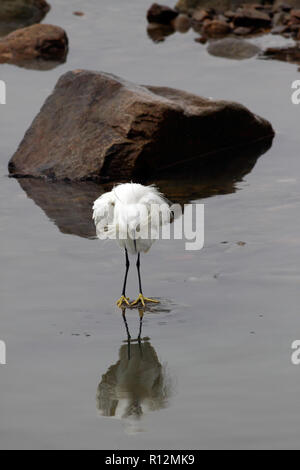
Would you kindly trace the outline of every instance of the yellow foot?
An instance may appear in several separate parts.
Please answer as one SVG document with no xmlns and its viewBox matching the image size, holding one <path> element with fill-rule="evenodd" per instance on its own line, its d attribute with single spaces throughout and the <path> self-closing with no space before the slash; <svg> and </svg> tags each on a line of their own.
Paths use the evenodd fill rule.
<svg viewBox="0 0 300 470">
<path fill-rule="evenodd" d="M 144 307 L 146 306 L 146 302 L 158 304 L 159 303 L 161 303 L 157 300 L 151 299 L 143 296 L 143 294 L 139 294 L 139 296 L 131 305 L 131 307 L 138 305 L 140 302 Z"/>
<path fill-rule="evenodd" d="M 130 307 L 130 305 L 129 298 L 126 298 L 126 297 L 122 295 L 120 299 L 116 303 L 119 308 L 121 308 L 125 305 L 129 307 Z"/>
</svg>

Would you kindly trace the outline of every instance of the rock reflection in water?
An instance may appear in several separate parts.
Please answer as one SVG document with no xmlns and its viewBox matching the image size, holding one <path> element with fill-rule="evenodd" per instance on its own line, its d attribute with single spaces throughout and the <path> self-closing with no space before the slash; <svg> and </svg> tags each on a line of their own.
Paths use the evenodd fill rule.
<svg viewBox="0 0 300 470">
<path fill-rule="evenodd" d="M 92 218 L 92 205 L 96 198 L 105 192 L 105 188 L 90 182 L 80 183 L 50 182 L 38 179 L 18 179 L 20 185 L 30 199 L 32 199 L 46 214 L 50 220 L 52 220 L 62 233 L 87 238 L 95 238 L 95 227 Z"/>
<path fill-rule="evenodd" d="M 0 11 L 0 38 L 16 30 L 33 25 L 42 21 L 50 10 L 50 5 L 45 1 L 41 0 L 38 2 L 30 2 L 27 0 L 10 1 L 12 0 L 1 0 Z"/>
<path fill-rule="evenodd" d="M 292 46 L 284 48 L 269 48 L 260 55 L 260 59 L 277 60 L 293 64 L 300 65 L 300 49 L 299 45 L 295 46 Z"/>
<path fill-rule="evenodd" d="M 42 71 L 49 71 L 54 69 L 66 63 L 67 54 L 66 56 L 61 59 L 62 60 L 46 60 L 38 58 L 36 59 L 31 60 L 15 61 L 11 61 L 10 60 L 9 65 L 19 66 L 18 67 L 29 70 Z"/>
<path fill-rule="evenodd" d="M 169 36 L 170 36 L 175 33 L 175 30 L 172 25 L 171 25 L 150 24 L 147 29 L 147 33 L 149 37 L 150 38 L 156 43 L 162 42 Z"/>
<path fill-rule="evenodd" d="M 180 168 L 168 168 L 165 172 L 158 175 L 152 181 L 142 181 L 144 184 L 155 183 L 164 194 L 174 203 L 185 204 L 195 200 L 222 194 L 230 194 L 235 192 L 237 183 L 242 181 L 244 177 L 252 171 L 259 157 L 271 147 L 272 139 L 262 141 L 251 147 L 237 151 L 235 156 L 230 150 L 226 153 L 208 157 L 195 167 L 195 163 L 191 158 L 190 169 L 186 161 L 184 171 Z M 95 199 L 105 192 L 111 190 L 113 183 L 100 185 L 90 182 L 69 183 L 65 182 L 49 182 L 44 180 L 25 178 L 20 178 L 18 183 L 26 193 L 45 213 L 55 224 L 62 233 L 88 238 L 95 238 L 95 228 L 91 217 L 92 213 L 92 205 Z"/>
<path fill-rule="evenodd" d="M 236 192 L 237 184 L 242 181 L 246 175 L 251 173 L 261 155 L 265 153 L 271 148 L 273 139 L 265 139 L 245 149 L 225 152 L 213 155 L 208 155 L 207 158 L 196 162 L 192 160 L 186 163 L 184 170 L 178 171 L 174 168 L 171 168 L 151 182 L 157 184 L 162 192 L 174 203 L 186 204 L 192 201 L 212 197 L 218 195 L 224 195 Z"/>
</svg>

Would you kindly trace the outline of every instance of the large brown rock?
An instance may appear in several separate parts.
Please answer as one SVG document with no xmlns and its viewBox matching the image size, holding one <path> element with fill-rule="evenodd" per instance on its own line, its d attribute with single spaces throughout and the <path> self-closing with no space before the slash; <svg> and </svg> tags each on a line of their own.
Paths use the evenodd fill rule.
<svg viewBox="0 0 300 470">
<path fill-rule="evenodd" d="M 26 28 L 20 29 L 12 33 L 0 40 L 0 63 L 24 64 L 25 62 L 39 59 L 56 61 L 63 60 L 66 56 L 68 49 L 68 39 L 65 32 L 62 28 L 55 26 L 42 24 L 38 24 Z"/>
<path fill-rule="evenodd" d="M 22 177 L 26 176 L 43 177 L 59 180 L 116 180 L 129 179 L 138 175 L 146 176 L 158 174 L 163 170 L 185 166 L 192 161 L 198 162 L 202 159 L 221 150 L 247 146 L 251 143 L 275 135 L 271 124 L 253 114 L 243 106 L 229 102 L 208 100 L 182 91 L 166 88 L 139 86 L 108 74 L 80 70 L 66 73 L 58 82 L 52 95 L 48 98 L 41 111 L 26 134 L 19 148 L 11 160 L 9 168 L 12 175 Z"/>
<path fill-rule="evenodd" d="M 0 0 L 0 34 L 7 34 L 16 29 L 38 23 L 43 19 L 49 10 L 50 7 L 46 0 Z"/>
</svg>

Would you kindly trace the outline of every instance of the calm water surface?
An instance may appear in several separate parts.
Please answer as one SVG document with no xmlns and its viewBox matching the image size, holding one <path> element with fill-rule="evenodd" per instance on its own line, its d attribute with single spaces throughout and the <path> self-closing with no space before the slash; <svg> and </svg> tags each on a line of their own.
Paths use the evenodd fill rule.
<svg viewBox="0 0 300 470">
<path fill-rule="evenodd" d="M 8 83 L 8 105 L 0 107 L 0 167 L 1 321 L 0 338 L 7 343 L 8 365 L 0 369 L 1 401 L 0 448 L 5 449 L 94 449 L 299 448 L 300 422 L 299 408 L 300 368 L 291 365 L 291 343 L 300 337 L 299 286 L 300 282 L 299 107 L 291 105 L 291 83 L 299 77 L 297 66 L 253 59 L 241 62 L 210 57 L 203 46 L 193 42 L 195 34 L 175 35 L 156 45 L 146 35 L 145 12 L 151 1 L 51 0 L 52 9 L 45 21 L 67 28 L 71 46 L 67 64 L 46 72 L 28 70 L 1 64 L 0 78 Z M 277 133 L 273 146 L 241 181 L 231 181 L 229 191 L 219 191 L 216 183 L 215 196 L 201 199 L 206 205 L 206 246 L 202 252 L 187 253 L 182 241 L 157 243 L 143 262 L 145 294 L 162 298 L 161 307 L 145 317 L 142 346 L 132 342 L 129 363 L 125 324 L 114 302 L 120 294 L 123 272 L 123 255 L 113 243 L 103 243 L 77 236 L 64 228 L 71 216 L 65 211 L 59 215 L 42 210 L 17 182 L 7 178 L 7 163 L 34 117 L 62 73 L 76 67 L 112 72 L 139 83 L 172 86 L 205 96 L 239 101 L 272 122 Z M 134 339 L 139 329 L 138 311 L 127 313 L 128 326 Z M 133 270 L 128 291 L 132 298 L 137 295 L 137 280 Z M 72 16 L 73 10 L 85 10 L 84 18 Z"/>
</svg>

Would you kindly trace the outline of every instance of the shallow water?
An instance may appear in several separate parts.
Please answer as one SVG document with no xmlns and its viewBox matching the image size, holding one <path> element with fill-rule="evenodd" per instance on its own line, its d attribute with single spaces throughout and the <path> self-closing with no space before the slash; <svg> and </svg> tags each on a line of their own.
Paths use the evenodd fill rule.
<svg viewBox="0 0 300 470">
<path fill-rule="evenodd" d="M 0 366 L 1 401 L 0 448 L 5 449 L 158 449 L 299 448 L 300 418 L 297 412 L 300 387 L 300 369 L 291 365 L 291 343 L 300 337 L 299 296 L 300 269 L 299 265 L 300 227 L 299 216 L 299 108 L 291 103 L 291 83 L 300 77 L 295 65 L 253 59 L 239 62 L 209 56 L 203 46 L 193 42 L 194 33 L 172 35 L 163 43 L 155 44 L 147 37 L 145 15 L 149 0 L 113 1 L 91 0 L 83 6 L 80 0 L 51 0 L 52 10 L 44 21 L 66 27 L 71 45 L 67 63 L 49 71 L 33 71 L 1 64 L 0 78 L 8 83 L 8 105 L 0 107 L 1 171 L 0 199 L 1 321 L 0 338 L 7 343 L 8 366 Z M 86 237 L 87 226 L 81 227 L 84 233 L 74 234 L 72 216 L 64 211 L 59 215 L 25 192 L 18 181 L 7 178 L 7 164 L 27 128 L 62 73 L 78 67 L 112 72 L 139 83 L 173 86 L 205 96 L 239 101 L 272 122 L 277 133 L 273 146 L 243 178 L 232 178 L 224 189 L 224 181 L 209 182 L 209 192 L 203 190 L 203 181 L 195 181 L 188 199 L 200 199 L 206 206 L 206 245 L 202 252 L 186 252 L 183 241 L 158 242 L 143 262 L 145 294 L 162 298 L 161 306 L 145 316 L 141 349 L 136 342 L 131 347 L 132 360 L 129 366 L 127 360 L 126 328 L 114 302 L 120 293 L 123 274 L 123 255 L 114 243 L 101 243 Z M 104 409 L 112 409 L 116 417 L 103 416 L 98 393 L 108 379 L 112 381 L 106 391 Z M 134 340 L 139 330 L 138 311 L 127 312 L 128 325 Z M 133 414 L 143 414 L 139 420 L 118 418 L 130 405 Z M 137 294 L 136 274 L 132 271 L 128 291 L 132 298 Z M 74 10 L 85 10 L 83 19 L 71 15 Z"/>
</svg>

